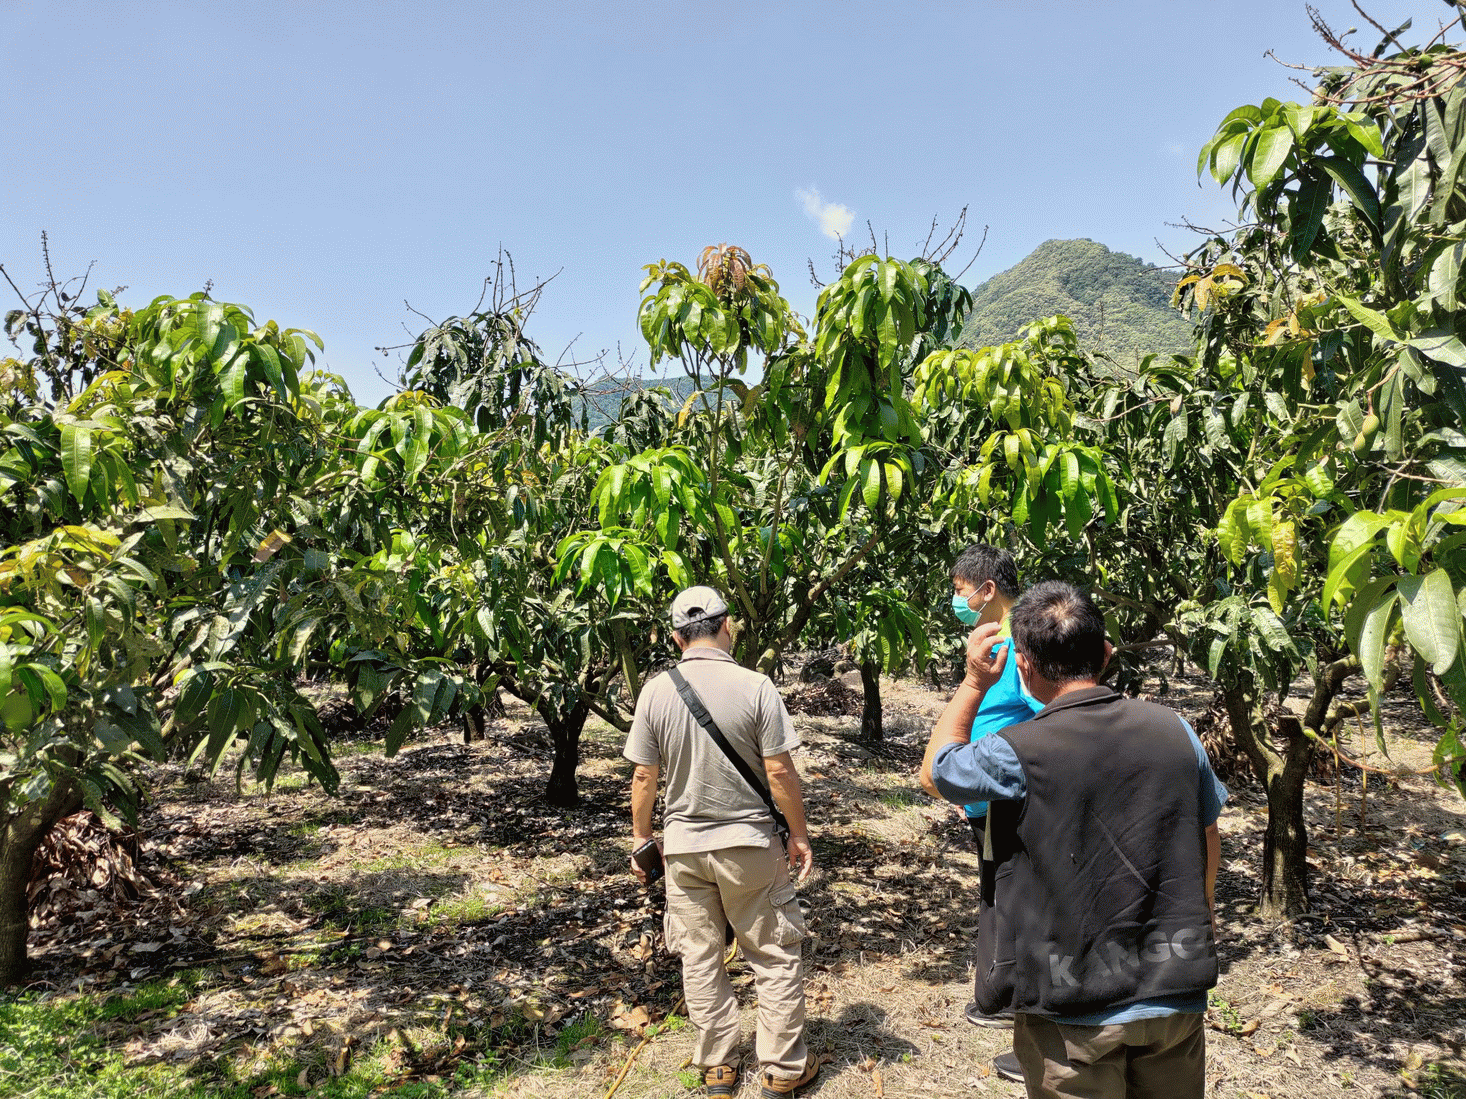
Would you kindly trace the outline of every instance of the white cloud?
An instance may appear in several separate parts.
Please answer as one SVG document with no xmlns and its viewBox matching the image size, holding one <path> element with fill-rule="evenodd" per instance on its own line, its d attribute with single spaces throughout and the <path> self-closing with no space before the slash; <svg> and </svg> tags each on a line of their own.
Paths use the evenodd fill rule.
<svg viewBox="0 0 1466 1099">
<path fill-rule="evenodd" d="M 854 212 L 842 204 L 825 202 L 814 187 L 796 189 L 795 197 L 802 203 L 805 213 L 818 224 L 822 232 L 831 239 L 840 239 L 847 235 L 853 222 Z"/>
</svg>

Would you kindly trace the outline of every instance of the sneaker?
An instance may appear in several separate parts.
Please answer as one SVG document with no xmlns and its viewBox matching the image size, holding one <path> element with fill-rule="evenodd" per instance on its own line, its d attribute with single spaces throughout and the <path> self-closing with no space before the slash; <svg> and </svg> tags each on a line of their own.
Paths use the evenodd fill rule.
<svg viewBox="0 0 1466 1099">
<path fill-rule="evenodd" d="M 975 1002 L 970 1002 L 966 1007 L 964 1013 L 966 1019 L 971 1025 L 987 1028 L 1012 1028 L 1014 1024 L 1014 1013 L 1010 1008 L 991 1015 L 983 1013 Z"/>
<path fill-rule="evenodd" d="M 768 1071 L 764 1072 L 762 1078 L 761 1099 L 781 1099 L 813 1081 L 819 1073 L 820 1063 L 818 1056 L 812 1051 L 808 1056 L 802 1075 L 796 1078 L 778 1078 Z"/>
<path fill-rule="evenodd" d="M 720 1065 L 704 1069 L 703 1080 L 707 1095 L 716 1099 L 731 1099 L 737 1089 L 738 1075 L 737 1065 Z"/>
<path fill-rule="evenodd" d="M 1020 1062 L 1015 1053 L 1008 1052 L 994 1057 L 993 1066 L 995 1074 L 1006 1081 L 1024 1083 L 1024 1076 Z"/>
</svg>

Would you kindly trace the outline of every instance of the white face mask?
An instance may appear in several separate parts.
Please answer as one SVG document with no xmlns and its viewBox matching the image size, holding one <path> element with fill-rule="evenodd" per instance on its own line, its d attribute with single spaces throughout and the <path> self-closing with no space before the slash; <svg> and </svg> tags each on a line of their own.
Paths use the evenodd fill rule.
<svg viewBox="0 0 1466 1099">
<path fill-rule="evenodd" d="M 1042 704 L 1035 698 L 1029 690 L 1023 671 L 1022 664 L 1015 664 L 1017 675 L 1019 691 L 1024 700 L 1034 707 L 1042 708 Z M 1014 658 L 1016 662 L 1016 653 Z"/>
</svg>

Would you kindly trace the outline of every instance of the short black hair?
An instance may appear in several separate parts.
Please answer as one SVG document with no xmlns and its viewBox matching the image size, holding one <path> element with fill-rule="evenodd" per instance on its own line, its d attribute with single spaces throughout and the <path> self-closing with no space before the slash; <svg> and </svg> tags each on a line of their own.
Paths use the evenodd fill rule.
<svg viewBox="0 0 1466 1099">
<path fill-rule="evenodd" d="M 1104 667 L 1106 634 L 1103 615 L 1090 597 L 1069 584 L 1059 581 L 1047 581 L 1030 588 L 1012 609 L 1009 620 L 1015 646 L 1032 664 L 1036 673 L 1046 679 L 1059 683 L 1083 679 L 1097 679 Z"/>
<path fill-rule="evenodd" d="M 674 630 L 684 643 L 690 643 L 694 641 L 715 636 L 719 631 L 728 614 L 724 612 L 711 617 L 698 619 Z"/>
<path fill-rule="evenodd" d="M 1007 550 L 981 543 L 968 546 L 959 556 L 951 569 L 951 578 L 978 587 L 991 579 L 995 583 L 998 593 L 1007 599 L 1016 599 L 1020 592 L 1017 570 L 1013 557 Z"/>
</svg>

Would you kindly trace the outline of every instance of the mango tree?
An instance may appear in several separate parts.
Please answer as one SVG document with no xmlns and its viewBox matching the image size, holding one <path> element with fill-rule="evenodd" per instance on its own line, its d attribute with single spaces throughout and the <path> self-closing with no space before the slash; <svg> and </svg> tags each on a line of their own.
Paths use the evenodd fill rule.
<svg viewBox="0 0 1466 1099">
<path fill-rule="evenodd" d="M 1459 692 L 1461 562 L 1451 535 L 1461 477 L 1462 367 L 1466 367 L 1457 297 L 1466 200 L 1458 170 L 1462 146 L 1458 51 L 1438 45 L 1376 56 L 1326 74 L 1310 105 L 1268 101 L 1232 112 L 1202 152 L 1200 166 L 1242 196 L 1246 225 L 1199 248 L 1179 294 L 1199 315 L 1198 361 L 1156 389 L 1172 406 L 1132 433 L 1146 438 L 1174 481 L 1194 477 L 1199 458 L 1207 473 L 1205 490 L 1186 492 L 1185 520 L 1215 531 L 1215 546 L 1171 625 L 1223 688 L 1234 731 L 1269 793 L 1262 908 L 1268 915 L 1293 915 L 1308 907 L 1302 780 L 1315 743 L 1331 741 L 1353 708 L 1334 699 L 1347 677 L 1363 672 L 1378 726 L 1377 696 L 1410 670 L 1393 643 L 1404 640 L 1416 650 L 1414 681 L 1434 707 L 1432 675 Z M 1267 694 L 1285 695 L 1294 673 L 1307 666 L 1314 682 L 1303 716 L 1268 722 L 1262 707 Z M 1457 749 L 1448 732 L 1439 766 L 1451 765 Z"/>
<path fill-rule="evenodd" d="M 853 263 L 819 296 L 812 338 L 807 338 L 772 279 L 740 249 L 708 249 L 697 277 L 676 262 L 650 265 L 641 311 L 642 329 L 656 362 L 667 356 L 680 363 L 697 388 L 680 413 L 671 444 L 646 450 L 605 470 L 595 490 L 599 528 L 562 544 L 561 570 L 612 593 L 584 564 L 599 559 L 596 545 L 636 546 L 664 587 L 688 580 L 714 583 L 727 591 L 740 626 L 736 654 L 746 665 L 769 671 L 806 628 L 825 595 L 841 587 L 910 506 L 926 469 L 920 430 L 904 392 L 912 366 L 936 338 L 951 338 L 968 300 L 934 265 L 865 256 Z M 750 386 L 740 379 L 752 355 L 764 356 L 763 377 Z"/>
<path fill-rule="evenodd" d="M 57 318 L 30 302 L 7 319 L 11 332 L 28 338 L 31 356 L 5 362 L 13 386 L 0 424 L 0 708 L 6 724 L 0 763 L 4 831 L 0 835 L 0 980 L 20 978 L 25 948 L 24 886 L 33 852 L 58 817 L 85 803 L 108 822 L 136 807 L 133 765 L 141 759 L 181 758 L 216 771 L 227 760 L 268 785 L 284 761 L 295 760 L 329 791 L 338 781 L 313 704 L 294 685 L 305 661 L 346 652 L 343 637 L 394 643 L 394 609 L 413 594 L 388 559 L 409 537 L 397 506 L 455 445 L 462 450 L 464 432 L 421 406 L 365 419 L 338 378 L 301 374 L 311 362 L 313 334 L 255 322 L 246 309 L 197 295 L 187 300 L 161 298 L 133 313 L 102 293 L 96 306 Z M 442 718 L 463 698 L 452 670 L 413 658 L 401 664 L 396 683 L 413 703 L 397 732 Z M 43 384 L 48 377 L 91 378 L 81 392 Z"/>
<path fill-rule="evenodd" d="M 246 311 L 198 297 L 185 301 L 161 298 L 136 314 L 122 309 L 104 292 L 95 308 L 70 310 L 63 324 L 33 307 L 10 315 L 11 330 L 26 329 L 36 354 L 23 366 L 34 375 L 84 374 L 91 384 L 63 404 L 28 395 L 0 419 L 0 524 L 0 700 L 6 724 L 0 776 L 4 797 L 0 853 L 0 981 L 22 976 L 27 926 L 24 889 L 33 852 L 57 819 L 84 804 L 109 821 L 136 803 L 130 768 L 138 759 L 179 753 L 217 765 L 237 736 L 248 743 L 238 762 L 268 779 L 286 756 L 298 759 L 328 788 L 336 782 L 313 711 L 281 671 L 289 662 L 254 625 L 255 616 L 289 581 L 286 567 L 253 562 L 262 538 L 296 499 L 291 466 L 319 460 L 322 445 L 298 405 L 298 373 L 309 360 L 309 333 L 255 325 Z M 181 688 L 170 711 L 165 692 Z"/>
<path fill-rule="evenodd" d="M 651 606 L 647 564 L 613 544 L 587 566 L 602 577 L 616 604 L 609 609 L 594 589 L 579 591 L 554 574 L 558 544 L 588 524 L 593 486 L 604 465 L 626 455 L 623 447 L 586 434 L 577 380 L 543 361 L 537 347 L 522 334 L 529 309 L 516 305 L 473 313 L 432 326 L 418 338 L 408 358 L 406 379 L 430 405 L 445 400 L 456 406 L 435 412 L 458 416 L 477 443 L 443 469 L 434 491 L 453 500 L 453 522 L 429 522 L 430 507 L 412 524 L 416 551 L 404 566 L 415 578 L 404 650 L 387 663 L 397 667 L 409 652 L 462 669 L 480 696 L 502 689 L 530 705 L 546 725 L 554 752 L 545 792 L 552 804 L 571 806 L 579 801 L 576 777 L 581 734 L 592 713 L 625 731 L 651 641 L 645 610 Z M 476 703 L 466 709 L 465 720 L 482 727 L 483 708 Z"/>
</svg>

